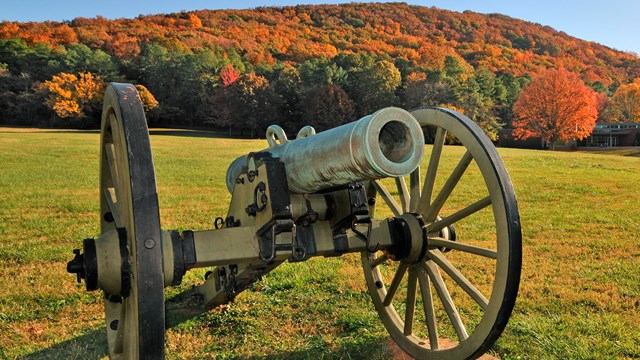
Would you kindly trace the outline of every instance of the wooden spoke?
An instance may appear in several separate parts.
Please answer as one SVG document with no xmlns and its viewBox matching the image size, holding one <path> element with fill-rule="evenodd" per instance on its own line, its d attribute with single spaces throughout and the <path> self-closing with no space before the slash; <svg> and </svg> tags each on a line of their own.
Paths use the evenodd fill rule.
<svg viewBox="0 0 640 360">
<path fill-rule="evenodd" d="M 413 328 L 415 309 L 416 296 L 417 286 L 417 267 L 412 267 L 409 269 L 408 280 L 407 297 L 404 324 L 404 335 L 408 336 L 412 334 Z"/>
<path fill-rule="evenodd" d="M 115 147 L 113 143 L 105 143 L 104 148 L 112 181 L 112 184 L 115 186 L 121 184 L 117 166 L 116 159 Z"/>
<path fill-rule="evenodd" d="M 460 210 L 449 216 L 445 217 L 438 221 L 434 222 L 427 226 L 427 232 L 433 232 L 438 231 L 467 217 L 483 209 L 491 204 L 491 198 L 488 196 Z"/>
<path fill-rule="evenodd" d="M 443 305 L 460 341 L 464 341 L 468 336 L 466 329 L 461 319 L 457 309 L 449 293 L 445 283 L 436 266 L 432 261 L 429 261 L 425 264 L 426 270 L 430 278 Z"/>
<path fill-rule="evenodd" d="M 418 206 L 420 198 L 420 187 L 421 183 L 420 174 L 420 165 L 410 174 L 410 204 L 409 209 L 411 212 L 415 212 Z"/>
<path fill-rule="evenodd" d="M 422 214 L 426 212 L 431 205 L 431 201 L 437 173 L 446 135 L 446 131 L 442 128 L 438 128 L 434 142 L 431 155 L 428 166 L 424 184 L 421 194 L 420 201 L 418 205 L 417 212 Z"/>
<path fill-rule="evenodd" d="M 383 304 L 385 306 L 389 306 L 391 303 L 408 267 L 406 263 L 401 262 L 399 265 L 397 270 L 388 289 L 387 288 L 387 293 L 384 299 Z"/>
<path fill-rule="evenodd" d="M 119 159 L 119 156 L 116 151 L 114 143 L 105 143 L 104 148 L 108 165 L 111 185 L 113 190 L 113 203 L 116 203 L 125 196 L 123 194 L 125 184 L 124 182 L 123 175 L 119 173 L 122 169 L 118 168 Z M 104 179 L 108 182 L 110 180 Z"/>
<path fill-rule="evenodd" d="M 497 259 L 497 251 L 476 246 L 449 240 L 438 237 L 428 238 L 428 244 L 432 246 L 453 249 L 477 255 L 493 259 Z"/>
<path fill-rule="evenodd" d="M 376 258 L 371 263 L 371 268 L 374 268 L 385 262 L 389 259 L 389 256 L 386 254 L 382 254 L 382 255 Z"/>
<path fill-rule="evenodd" d="M 108 345 L 109 349 L 114 349 L 117 341 L 117 337 L 118 331 L 113 329 L 110 324 L 115 320 L 119 320 L 122 316 L 121 310 L 122 308 L 121 303 L 117 303 L 109 301 L 105 298 L 104 302 L 105 306 L 106 319 L 107 337 Z M 121 353 L 122 345 L 118 345 Z"/>
<path fill-rule="evenodd" d="M 467 151 L 457 165 L 436 197 L 433 202 L 424 215 L 424 217 L 427 222 L 431 222 L 435 220 L 442 207 L 446 201 L 473 159 L 471 152 Z"/>
<path fill-rule="evenodd" d="M 419 266 L 416 270 L 421 293 L 422 300 L 427 326 L 430 345 L 432 350 L 437 350 L 439 347 L 437 326 L 436 323 L 436 318 L 431 291 L 430 282 L 423 266 Z"/>
<path fill-rule="evenodd" d="M 389 192 L 382 184 L 379 180 L 375 180 L 373 183 L 376 190 L 382 197 L 391 210 L 395 216 L 399 216 L 402 214 L 402 210 L 400 206 L 397 202 Z"/>
<path fill-rule="evenodd" d="M 113 217 L 114 221 L 116 227 L 123 226 L 122 214 L 118 206 L 121 204 L 117 203 L 116 190 L 111 187 L 103 189 L 103 195 L 106 201 L 108 207 Z"/>
<path fill-rule="evenodd" d="M 111 129 L 111 144 L 117 144 L 121 145 L 124 144 L 124 135 L 121 131 L 121 125 L 117 119 L 115 114 L 112 111 L 108 116 L 109 121 L 109 125 Z M 115 151 L 115 147 L 113 154 L 115 155 L 115 159 L 117 163 L 121 164 L 125 161 L 124 154 L 120 151 Z"/>
<path fill-rule="evenodd" d="M 408 212 L 409 210 L 409 206 L 410 198 L 409 191 L 406 184 L 404 177 L 396 177 L 395 179 L 398 190 L 400 197 L 403 212 Z"/>
<path fill-rule="evenodd" d="M 127 332 L 128 316 L 126 306 L 115 306 L 111 305 L 113 311 L 119 312 L 119 315 L 117 317 L 117 329 L 113 337 L 113 347 L 114 353 L 118 354 L 122 354 L 124 351 L 124 342 L 127 337 Z M 109 306 L 107 304 L 112 302 L 106 300 L 104 305 Z M 112 325 L 108 322 L 107 326 L 110 330 Z"/>
<path fill-rule="evenodd" d="M 488 301 L 480 291 L 444 256 L 441 251 L 436 249 L 428 252 L 430 258 L 436 263 L 470 296 L 485 310 L 488 305 Z"/>
</svg>

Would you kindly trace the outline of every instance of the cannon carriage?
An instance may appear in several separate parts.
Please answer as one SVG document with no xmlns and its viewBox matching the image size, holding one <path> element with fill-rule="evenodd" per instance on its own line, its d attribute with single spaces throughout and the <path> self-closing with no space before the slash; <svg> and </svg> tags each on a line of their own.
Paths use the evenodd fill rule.
<svg viewBox="0 0 640 360">
<path fill-rule="evenodd" d="M 144 111 L 134 85 L 112 83 L 106 90 L 101 126 L 100 199 L 101 236 L 96 239 L 84 239 L 82 253 L 77 250 L 67 269 L 85 282 L 87 290 L 102 290 L 104 297 L 109 357 L 127 359 L 164 357 L 165 318 L 164 287 L 179 285 L 185 272 L 195 268 L 211 268 L 202 284 L 195 289 L 209 308 L 234 300 L 239 293 L 284 262 L 301 262 L 317 256 L 339 256 L 349 253 L 361 253 L 363 274 L 374 306 L 385 328 L 402 349 L 417 359 L 472 359 L 485 353 L 503 332 L 515 303 L 520 277 L 521 255 L 521 233 L 516 198 L 507 173 L 492 143 L 474 122 L 455 111 L 439 108 L 423 108 L 410 111 L 390 107 L 345 125 L 316 134 L 312 127 L 302 128 L 295 140 L 288 140 L 282 128 L 271 126 L 267 131 L 268 148 L 235 159 L 227 171 L 226 184 L 232 196 L 227 215 L 215 218 L 210 231 L 167 231 L 161 229 L 153 163 Z M 471 193 L 463 194 L 466 203 L 447 208 L 461 183 L 472 177 Z M 455 167 L 444 170 L 441 160 L 449 148 L 454 148 Z M 482 224 L 474 227 L 475 215 L 483 214 Z M 455 142 L 461 146 L 445 147 L 445 141 Z M 425 146 L 425 133 L 434 141 Z"/>
</svg>

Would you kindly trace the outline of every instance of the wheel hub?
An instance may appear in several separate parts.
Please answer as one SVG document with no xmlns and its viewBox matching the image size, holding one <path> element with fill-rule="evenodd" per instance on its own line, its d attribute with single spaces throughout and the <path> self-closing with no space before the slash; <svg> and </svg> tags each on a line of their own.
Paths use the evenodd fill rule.
<svg viewBox="0 0 640 360">
<path fill-rule="evenodd" d="M 84 253 L 80 253 L 79 249 L 74 250 L 75 257 L 67 265 L 67 272 L 76 274 L 78 283 L 84 280 L 87 291 L 102 289 L 108 294 L 124 297 L 128 296 L 130 292 L 130 265 L 128 259 L 128 252 L 126 242 L 126 233 L 125 229 L 119 228 L 107 232 L 97 239 L 88 238 L 83 241 L 83 247 Z"/>
<path fill-rule="evenodd" d="M 423 220 L 421 215 L 416 213 L 406 213 L 390 220 L 389 224 L 393 245 L 388 251 L 392 259 L 410 264 L 416 263 L 421 261 L 425 258 L 427 251 L 427 236 L 426 225 Z"/>
<path fill-rule="evenodd" d="M 396 261 L 401 261 L 410 264 L 417 263 L 423 261 L 426 256 L 429 243 L 427 229 L 427 225 L 421 215 L 416 213 L 406 213 L 402 215 L 391 219 L 389 224 L 393 245 L 388 251 L 392 259 Z M 456 233 L 453 225 L 449 225 L 436 233 L 431 235 L 452 241 L 456 241 Z M 443 252 L 447 252 L 452 249 L 438 247 Z"/>
</svg>

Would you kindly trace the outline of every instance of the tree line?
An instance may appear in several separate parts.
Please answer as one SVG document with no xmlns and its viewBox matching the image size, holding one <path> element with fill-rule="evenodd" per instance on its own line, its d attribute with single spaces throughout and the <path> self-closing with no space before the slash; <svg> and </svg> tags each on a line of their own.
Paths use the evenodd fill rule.
<svg viewBox="0 0 640 360">
<path fill-rule="evenodd" d="M 159 125 L 220 128 L 259 137 L 270 123 L 278 123 L 293 133 L 307 123 L 321 130 L 351 121 L 387 106 L 415 107 L 429 105 L 453 107 L 477 119 L 489 134 L 496 134 L 498 129 L 512 120 L 511 108 L 523 85 L 529 82 L 529 76 L 517 77 L 508 73 L 496 74 L 486 69 L 474 69 L 453 56 L 446 57 L 441 68 L 418 67 L 402 59 L 366 54 L 340 54 L 330 58 L 322 57 L 304 61 L 298 64 L 280 63 L 273 66 L 254 66 L 234 50 L 217 47 L 195 51 L 168 48 L 155 44 L 144 45 L 138 57 L 126 61 L 82 44 L 52 47 L 42 43 L 31 46 L 21 39 L 0 40 L 0 118 L 3 123 L 68 127 L 96 127 L 101 107 L 101 89 L 108 80 L 130 82 L 139 85 L 151 125 Z"/>
</svg>

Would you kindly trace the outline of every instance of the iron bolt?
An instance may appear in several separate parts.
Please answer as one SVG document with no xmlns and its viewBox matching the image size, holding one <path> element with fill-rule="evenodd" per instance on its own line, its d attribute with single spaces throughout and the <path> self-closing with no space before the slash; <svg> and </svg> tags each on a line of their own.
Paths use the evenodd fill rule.
<svg viewBox="0 0 640 360">
<path fill-rule="evenodd" d="M 156 243 L 154 239 L 146 239 L 144 243 L 144 244 L 147 249 L 151 249 L 155 246 L 155 242 Z"/>
</svg>

